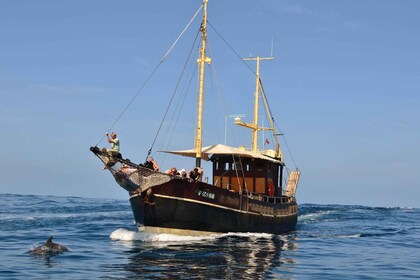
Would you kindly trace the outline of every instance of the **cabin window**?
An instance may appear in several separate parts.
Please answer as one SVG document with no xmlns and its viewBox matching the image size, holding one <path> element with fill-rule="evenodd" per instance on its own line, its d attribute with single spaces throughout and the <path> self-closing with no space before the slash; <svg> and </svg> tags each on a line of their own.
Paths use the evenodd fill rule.
<svg viewBox="0 0 420 280">
<path fill-rule="evenodd" d="M 250 165 L 248 164 L 246 164 L 246 171 L 250 171 Z"/>
<path fill-rule="evenodd" d="M 256 171 L 264 171 L 264 165 L 261 163 L 257 163 L 256 166 Z"/>
<path fill-rule="evenodd" d="M 216 161 L 215 165 L 215 169 L 218 170 L 219 170 L 219 161 Z"/>
<path fill-rule="evenodd" d="M 229 170 L 229 164 L 227 161 L 224 166 L 224 170 L 227 170 L 225 171 Z"/>
</svg>

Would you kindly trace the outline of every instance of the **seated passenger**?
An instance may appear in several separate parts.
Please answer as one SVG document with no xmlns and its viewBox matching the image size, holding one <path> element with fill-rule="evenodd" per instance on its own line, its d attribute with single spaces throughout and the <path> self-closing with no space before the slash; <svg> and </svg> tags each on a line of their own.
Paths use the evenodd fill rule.
<svg viewBox="0 0 420 280">
<path fill-rule="evenodd" d="M 159 171 L 159 167 L 156 161 L 151 157 L 149 157 L 146 162 L 145 164 L 145 168 L 146 167 L 155 171 Z"/>
<path fill-rule="evenodd" d="M 179 174 L 178 170 L 174 167 L 165 171 L 166 174 L 172 175 L 176 176 L 174 175 L 179 175 Z"/>
<path fill-rule="evenodd" d="M 107 131 L 106 134 L 109 143 L 112 143 L 111 149 L 102 148 L 102 152 L 105 157 L 106 157 L 104 170 L 110 168 L 115 165 L 117 161 L 113 158 L 117 158 L 121 159 L 122 158 L 120 152 L 119 140 L 117 137 L 116 133 L 114 132 L 111 133 L 111 138 L 108 133 Z"/>
<path fill-rule="evenodd" d="M 203 169 L 199 167 L 195 167 L 197 168 L 194 168 L 194 170 L 190 171 L 188 175 L 190 176 L 188 177 L 195 181 L 201 181 L 203 173 Z"/>
<path fill-rule="evenodd" d="M 108 133 L 109 132 L 106 132 L 107 140 L 108 138 L 108 143 L 112 144 L 111 149 L 107 149 L 107 152 L 112 156 L 116 155 L 120 153 L 120 142 L 118 138 L 117 139 L 117 134 L 114 132 L 111 133 L 111 138 Z"/>
<path fill-rule="evenodd" d="M 195 181 L 197 181 L 199 177 L 198 168 L 194 168 L 194 170 L 190 171 L 189 174 L 189 178 L 190 178 Z"/>
<path fill-rule="evenodd" d="M 159 167 L 157 163 L 154 159 L 155 158 L 150 157 L 149 159 L 150 161 L 153 165 L 154 172 L 155 171 L 159 171 Z"/>
</svg>

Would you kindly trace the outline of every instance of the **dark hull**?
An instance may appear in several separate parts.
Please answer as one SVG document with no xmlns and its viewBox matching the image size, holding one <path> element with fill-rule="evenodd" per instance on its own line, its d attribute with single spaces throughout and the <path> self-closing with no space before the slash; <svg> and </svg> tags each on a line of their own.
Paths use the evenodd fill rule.
<svg viewBox="0 0 420 280">
<path fill-rule="evenodd" d="M 139 228 L 144 228 L 148 231 L 185 234 L 195 234 L 237 232 L 260 232 L 278 234 L 293 230 L 297 222 L 297 205 L 294 199 L 284 197 L 269 201 L 263 201 L 257 197 L 253 198 L 200 182 L 192 182 L 182 179 L 174 179 L 166 183 L 151 188 L 153 194 L 148 196 L 146 191 L 140 194 L 135 194 L 129 197 L 136 223 Z"/>
</svg>

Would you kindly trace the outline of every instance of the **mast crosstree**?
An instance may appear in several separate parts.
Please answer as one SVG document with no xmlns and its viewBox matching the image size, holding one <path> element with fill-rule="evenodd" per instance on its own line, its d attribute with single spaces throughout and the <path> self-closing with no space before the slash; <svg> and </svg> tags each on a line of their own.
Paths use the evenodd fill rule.
<svg viewBox="0 0 420 280">
<path fill-rule="evenodd" d="M 275 158 L 281 158 L 281 153 L 279 144 L 272 119 L 270 111 L 267 107 L 267 104 L 264 92 L 262 88 L 260 77 L 260 60 L 274 60 L 274 57 L 262 57 L 258 56 L 256 57 L 244 58 L 243 61 L 256 61 L 256 77 L 254 98 L 254 116 L 253 123 L 245 123 L 239 119 L 235 119 L 235 124 L 241 126 L 248 128 L 252 130 L 252 146 L 251 148 L 253 152 L 258 152 L 258 131 L 269 130 L 273 131 L 273 133 L 276 143 L 276 153 Z M 261 92 L 270 122 L 270 127 L 265 127 L 259 126 L 259 102 L 260 92 Z"/>
</svg>

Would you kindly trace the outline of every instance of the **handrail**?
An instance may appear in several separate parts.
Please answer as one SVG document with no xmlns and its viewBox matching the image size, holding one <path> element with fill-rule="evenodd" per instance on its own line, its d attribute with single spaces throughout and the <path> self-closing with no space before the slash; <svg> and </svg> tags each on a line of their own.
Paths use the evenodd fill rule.
<svg viewBox="0 0 420 280">
<path fill-rule="evenodd" d="M 283 204 L 290 203 L 295 201 L 295 198 L 293 197 L 284 196 L 278 197 L 274 197 L 262 194 L 255 193 L 251 193 L 251 191 L 248 195 L 249 198 L 254 199 L 265 202 L 273 202 L 274 204 L 278 203 Z"/>
</svg>

